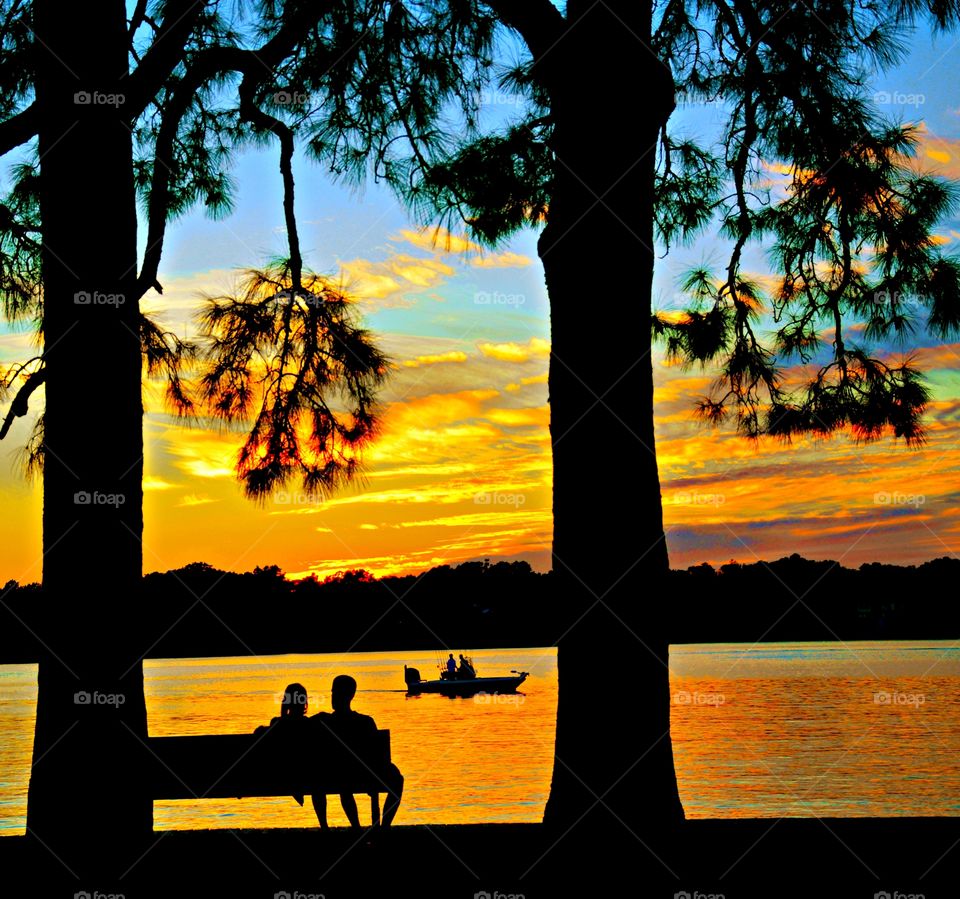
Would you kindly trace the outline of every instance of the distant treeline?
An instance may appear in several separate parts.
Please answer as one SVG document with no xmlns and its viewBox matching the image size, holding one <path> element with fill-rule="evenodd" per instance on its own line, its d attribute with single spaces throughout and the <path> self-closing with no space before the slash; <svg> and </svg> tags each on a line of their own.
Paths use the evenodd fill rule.
<svg viewBox="0 0 960 899">
<path fill-rule="evenodd" d="M 553 574 L 534 572 L 526 562 L 483 562 L 437 567 L 419 575 L 376 578 L 364 570 L 348 571 L 326 579 L 288 580 L 276 565 L 241 573 L 220 571 L 200 561 L 172 571 L 145 575 L 139 631 L 130 635 L 131 648 L 141 646 L 148 657 L 232 655 L 281 653 L 554 645 L 577 616 L 555 591 Z M 830 561 L 810 561 L 796 555 L 770 563 L 701 565 L 669 573 L 664 583 L 636 597 L 638 604 L 667 619 L 671 642 L 903 639 L 951 639 L 960 636 L 960 606 L 952 589 L 960 580 L 960 559 L 940 558 L 915 567 L 870 563 L 853 570 Z M 19 585 L 12 581 L 4 587 L 0 618 L 0 663 L 36 660 L 49 615 L 41 609 L 39 584 Z"/>
</svg>

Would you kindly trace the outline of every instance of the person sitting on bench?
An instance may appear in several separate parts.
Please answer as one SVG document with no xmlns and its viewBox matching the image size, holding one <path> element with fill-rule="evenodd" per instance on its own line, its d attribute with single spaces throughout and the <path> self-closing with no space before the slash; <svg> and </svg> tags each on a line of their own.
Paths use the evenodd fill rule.
<svg viewBox="0 0 960 899">
<path fill-rule="evenodd" d="M 307 714 L 308 706 L 308 695 L 305 687 L 298 683 L 292 683 L 286 687 L 282 698 L 280 715 L 273 718 L 267 726 L 262 725 L 256 728 L 254 734 L 259 735 L 269 730 L 278 730 L 290 738 L 298 740 L 308 740 L 313 732 L 308 722 Z M 321 829 L 328 829 L 326 817 L 326 796 L 322 794 L 313 794 L 311 800 Z M 304 802 L 303 794 L 295 794 L 293 798 L 302 806 Z M 352 805 L 352 812 L 356 815 L 356 805 L 351 795 L 347 794 L 349 801 Z M 351 808 L 344 802 L 344 811 L 350 818 Z"/>
<path fill-rule="evenodd" d="M 360 764 L 371 768 L 364 760 L 365 749 L 371 745 L 377 733 L 377 725 L 372 717 L 358 713 L 350 708 L 357 689 L 357 681 L 349 675 L 339 675 L 333 679 L 331 695 L 332 713 L 321 712 L 313 716 L 310 720 L 326 728 L 330 735 L 352 753 Z M 396 814 L 401 799 L 404 781 L 403 777 L 396 765 L 390 763 L 385 769 L 375 770 L 376 775 L 380 778 L 387 796 L 383 809 L 382 826 L 389 827 Z M 355 797 L 349 793 L 342 793 L 339 798 L 352 828 L 359 828 L 360 824 Z M 326 827 L 326 808 L 325 797 L 314 796 L 314 805 L 321 827 Z M 371 822 L 374 827 L 381 824 L 378 794 L 374 793 L 369 795 L 371 800 Z"/>
<path fill-rule="evenodd" d="M 256 734 L 264 732 L 269 727 L 280 726 L 284 728 L 297 727 L 306 721 L 306 713 L 308 705 L 308 698 L 306 688 L 298 683 L 291 683 L 285 689 L 281 702 L 280 715 L 273 718 L 268 726 L 260 726 L 253 732 Z"/>
<path fill-rule="evenodd" d="M 260 735 L 270 730 L 277 730 L 292 738 L 305 738 L 309 732 L 306 714 L 308 706 L 308 695 L 305 687 L 299 683 L 292 683 L 285 688 L 281 703 L 280 715 L 272 718 L 269 724 L 258 726 L 254 731 L 254 735 Z M 296 793 L 293 798 L 302 806 L 304 802 L 304 796 Z M 312 797 L 315 809 L 317 804 L 316 797 Z"/>
</svg>

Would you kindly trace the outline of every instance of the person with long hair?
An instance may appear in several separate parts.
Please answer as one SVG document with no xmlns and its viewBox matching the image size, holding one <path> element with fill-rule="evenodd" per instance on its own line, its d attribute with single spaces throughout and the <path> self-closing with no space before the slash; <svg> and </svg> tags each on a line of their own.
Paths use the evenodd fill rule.
<svg viewBox="0 0 960 899">
<path fill-rule="evenodd" d="M 311 732 L 307 719 L 308 703 L 308 696 L 306 688 L 297 682 L 287 685 L 282 696 L 279 715 L 271 719 L 269 725 L 262 725 L 255 729 L 254 734 L 258 735 L 268 731 L 280 732 L 294 739 L 308 739 Z M 325 796 L 312 795 L 311 799 L 315 810 L 321 809 L 323 814 L 317 811 L 321 829 L 326 829 L 327 825 L 325 816 L 326 804 Z M 294 794 L 293 797 L 301 807 L 304 803 L 304 794 Z"/>
</svg>

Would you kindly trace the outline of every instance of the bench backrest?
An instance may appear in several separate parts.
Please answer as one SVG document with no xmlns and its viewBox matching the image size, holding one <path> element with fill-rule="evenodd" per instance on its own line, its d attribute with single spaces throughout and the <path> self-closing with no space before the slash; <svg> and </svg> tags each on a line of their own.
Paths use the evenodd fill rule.
<svg viewBox="0 0 960 899">
<path fill-rule="evenodd" d="M 347 792 L 362 793 L 384 791 L 378 775 L 391 761 L 390 730 L 378 730 L 368 746 L 349 750 L 338 741 L 316 738 L 291 739 L 289 735 L 271 730 L 257 735 L 245 734 L 155 737 L 149 739 L 148 781 L 153 799 L 213 798 Z"/>
</svg>

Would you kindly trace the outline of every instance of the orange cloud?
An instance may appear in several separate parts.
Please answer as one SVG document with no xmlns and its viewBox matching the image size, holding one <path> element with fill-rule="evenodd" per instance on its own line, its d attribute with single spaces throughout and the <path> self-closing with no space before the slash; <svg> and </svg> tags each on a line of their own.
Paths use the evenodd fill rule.
<svg viewBox="0 0 960 899">
<path fill-rule="evenodd" d="M 189 494 L 184 496 L 178 504 L 181 507 L 193 507 L 205 505 L 212 503 L 218 502 L 218 500 L 213 499 L 205 495 Z"/>
<path fill-rule="evenodd" d="M 521 390 L 525 386 L 529 386 L 541 384 L 547 384 L 549 380 L 549 372 L 544 372 L 541 374 L 522 378 L 517 382 L 509 383 L 505 386 L 505 390 L 511 392 L 516 392 Z"/>
<path fill-rule="evenodd" d="M 426 365 L 446 363 L 461 363 L 467 361 L 468 355 L 461 351 L 451 351 L 443 354 L 430 354 L 417 356 L 413 359 L 404 360 L 402 364 L 406 367 L 411 368 L 417 368 Z"/>
<path fill-rule="evenodd" d="M 483 247 L 464 234 L 456 235 L 444 228 L 437 226 L 417 231 L 406 229 L 400 231 L 400 238 L 419 249 L 435 253 L 462 255 L 470 257 L 470 264 L 475 267 L 488 268 L 523 267 L 533 264 L 528 256 L 511 251 L 495 252 Z"/>
<path fill-rule="evenodd" d="M 455 235 L 445 228 L 438 226 L 426 228 L 418 231 L 410 229 L 404 229 L 400 231 L 400 237 L 405 241 L 423 250 L 434 252 L 443 252 L 456 254 L 475 253 L 481 253 L 483 248 L 465 235 Z"/>
<path fill-rule="evenodd" d="M 550 345 L 549 341 L 534 336 L 525 344 L 511 342 L 495 344 L 491 343 L 478 343 L 478 348 L 483 355 L 500 361 L 514 363 L 525 362 L 533 358 L 549 356 L 550 352 Z"/>
<path fill-rule="evenodd" d="M 536 384 L 544 384 L 548 383 L 549 377 L 549 370 L 540 374 L 533 376 L 521 378 L 520 383 L 525 386 Z"/>
<path fill-rule="evenodd" d="M 951 343 L 921 348 L 913 352 L 917 366 L 923 370 L 928 371 L 939 369 L 955 369 L 960 368 L 960 343 Z"/>
<path fill-rule="evenodd" d="M 363 301 L 381 301 L 381 305 L 403 306 L 412 304 L 408 295 L 436 288 L 455 273 L 455 269 L 437 259 L 422 258 L 401 254 L 394 254 L 385 260 L 376 262 L 366 259 L 356 259 L 342 263 L 341 268 L 345 292 Z"/>
<path fill-rule="evenodd" d="M 549 426 L 550 416 L 549 406 L 545 405 L 539 408 L 503 408 L 491 409 L 486 416 L 488 420 L 506 427 L 533 427 L 544 428 Z"/>
<path fill-rule="evenodd" d="M 237 453 L 242 443 L 243 437 L 238 433 L 224 432 L 177 427 L 168 429 L 164 436 L 167 441 L 167 451 L 173 458 L 173 465 L 190 476 L 207 479 L 212 478 L 234 478 Z"/>
<path fill-rule="evenodd" d="M 932 133 L 925 122 L 920 122 L 918 126 L 916 155 L 911 162 L 914 167 L 923 169 L 950 179 L 960 178 L 960 140 L 940 136 Z"/>
<path fill-rule="evenodd" d="M 160 491 L 174 489 L 177 485 L 172 483 L 160 477 L 147 475 L 143 479 L 143 491 Z"/>
<path fill-rule="evenodd" d="M 476 267 L 487 268 L 524 267 L 534 264 L 528 256 L 513 252 L 503 252 L 501 253 L 488 253 L 472 260 L 472 265 Z"/>
</svg>

